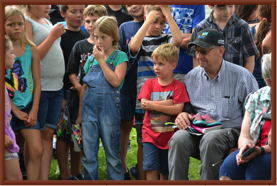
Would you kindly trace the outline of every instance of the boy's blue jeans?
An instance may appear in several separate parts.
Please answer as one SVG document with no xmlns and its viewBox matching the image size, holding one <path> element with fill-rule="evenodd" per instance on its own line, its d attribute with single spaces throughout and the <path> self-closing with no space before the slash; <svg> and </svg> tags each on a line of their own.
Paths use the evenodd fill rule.
<svg viewBox="0 0 277 186">
<path fill-rule="evenodd" d="M 95 88 L 92 92 L 91 88 L 88 88 L 85 95 L 83 100 L 82 117 L 82 131 L 83 143 L 84 155 L 82 161 L 85 169 L 84 176 L 84 180 L 98 180 L 98 161 L 99 141 L 100 137 L 105 151 L 106 156 L 107 166 L 108 180 L 124 180 L 123 168 L 120 157 L 120 105 L 119 92 L 108 92 L 99 88 Z M 106 93 L 98 93 L 102 91 Z M 96 92 L 95 89 L 99 89 Z"/>
</svg>

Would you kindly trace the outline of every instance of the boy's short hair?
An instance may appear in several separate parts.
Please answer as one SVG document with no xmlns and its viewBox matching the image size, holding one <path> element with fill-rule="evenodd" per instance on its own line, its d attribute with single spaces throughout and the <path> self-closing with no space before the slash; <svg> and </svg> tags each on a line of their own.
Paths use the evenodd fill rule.
<svg viewBox="0 0 277 186">
<path fill-rule="evenodd" d="M 153 10 L 159 11 L 162 12 L 162 11 L 159 6 L 155 5 L 147 5 L 146 11 L 149 13 L 150 12 Z M 170 11 L 171 13 L 172 11 L 172 9 L 170 5 L 165 5 L 169 7 Z"/>
<path fill-rule="evenodd" d="M 165 60 L 169 62 L 170 63 L 176 62 L 177 65 L 178 63 L 179 55 L 179 51 L 177 47 L 172 45 L 171 43 L 166 43 L 168 44 L 164 44 L 160 46 L 154 50 L 151 56 L 151 57 L 154 61 L 154 58 L 160 57 Z"/>
<path fill-rule="evenodd" d="M 101 5 L 90 5 L 86 7 L 83 14 L 84 14 L 84 18 L 86 18 L 88 16 L 94 16 L 94 14 L 96 14 L 100 17 L 109 15 L 108 14 L 105 6 Z"/>
<path fill-rule="evenodd" d="M 68 6 L 70 5 L 60 5 L 60 10 L 65 13 L 67 12 L 65 11 L 67 11 L 69 7 Z"/>
<path fill-rule="evenodd" d="M 211 5 L 213 6 L 220 7 L 224 7 L 228 5 Z"/>
</svg>

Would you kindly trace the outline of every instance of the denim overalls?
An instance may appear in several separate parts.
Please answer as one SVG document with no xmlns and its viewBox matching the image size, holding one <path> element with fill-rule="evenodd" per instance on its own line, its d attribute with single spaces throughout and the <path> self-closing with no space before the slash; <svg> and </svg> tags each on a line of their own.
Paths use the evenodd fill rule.
<svg viewBox="0 0 277 186">
<path fill-rule="evenodd" d="M 120 125 L 121 121 L 120 114 L 120 95 L 119 88 L 114 87 L 107 81 L 99 64 L 90 66 L 89 70 L 86 76 L 84 77 L 83 82 L 87 84 L 87 89 L 83 100 L 82 115 L 82 126 L 83 146 L 84 154 L 82 160 L 83 165 L 85 169 L 84 176 L 84 180 L 98 180 L 98 163 L 99 139 L 100 137 L 106 154 L 107 166 L 108 180 L 124 180 L 124 174 L 120 156 Z M 119 51 L 116 51 L 113 55 L 111 59 L 112 62 L 106 64 L 114 71 L 113 61 L 114 61 Z"/>
</svg>

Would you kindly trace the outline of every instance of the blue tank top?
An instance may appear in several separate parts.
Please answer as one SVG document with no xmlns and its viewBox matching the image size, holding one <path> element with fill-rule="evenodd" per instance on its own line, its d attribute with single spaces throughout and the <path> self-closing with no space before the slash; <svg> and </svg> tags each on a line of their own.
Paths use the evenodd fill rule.
<svg viewBox="0 0 277 186">
<path fill-rule="evenodd" d="M 8 92 L 9 95 L 13 102 L 19 109 L 23 109 L 24 108 L 32 101 L 33 97 L 33 91 L 34 87 L 33 83 L 32 66 L 32 53 L 31 46 L 27 45 L 25 53 L 21 56 L 20 57 L 16 57 L 15 60 L 13 67 L 7 71 L 7 73 L 5 77 L 5 82 Z"/>
</svg>

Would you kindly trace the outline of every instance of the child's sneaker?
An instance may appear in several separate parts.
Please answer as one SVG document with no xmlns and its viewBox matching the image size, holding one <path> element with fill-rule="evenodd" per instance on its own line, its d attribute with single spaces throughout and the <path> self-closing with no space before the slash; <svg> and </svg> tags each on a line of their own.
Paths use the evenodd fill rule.
<svg viewBox="0 0 277 186">
<path fill-rule="evenodd" d="M 204 116 L 202 116 L 202 120 L 203 118 L 206 122 L 208 126 L 221 125 L 221 122 L 220 121 L 216 121 L 212 119 L 211 115 L 207 114 Z"/>
<path fill-rule="evenodd" d="M 200 113 L 197 113 L 197 114 L 193 116 L 192 124 L 193 123 L 195 125 L 202 124 L 207 125 L 206 121 L 202 119 L 202 117 Z"/>
</svg>

